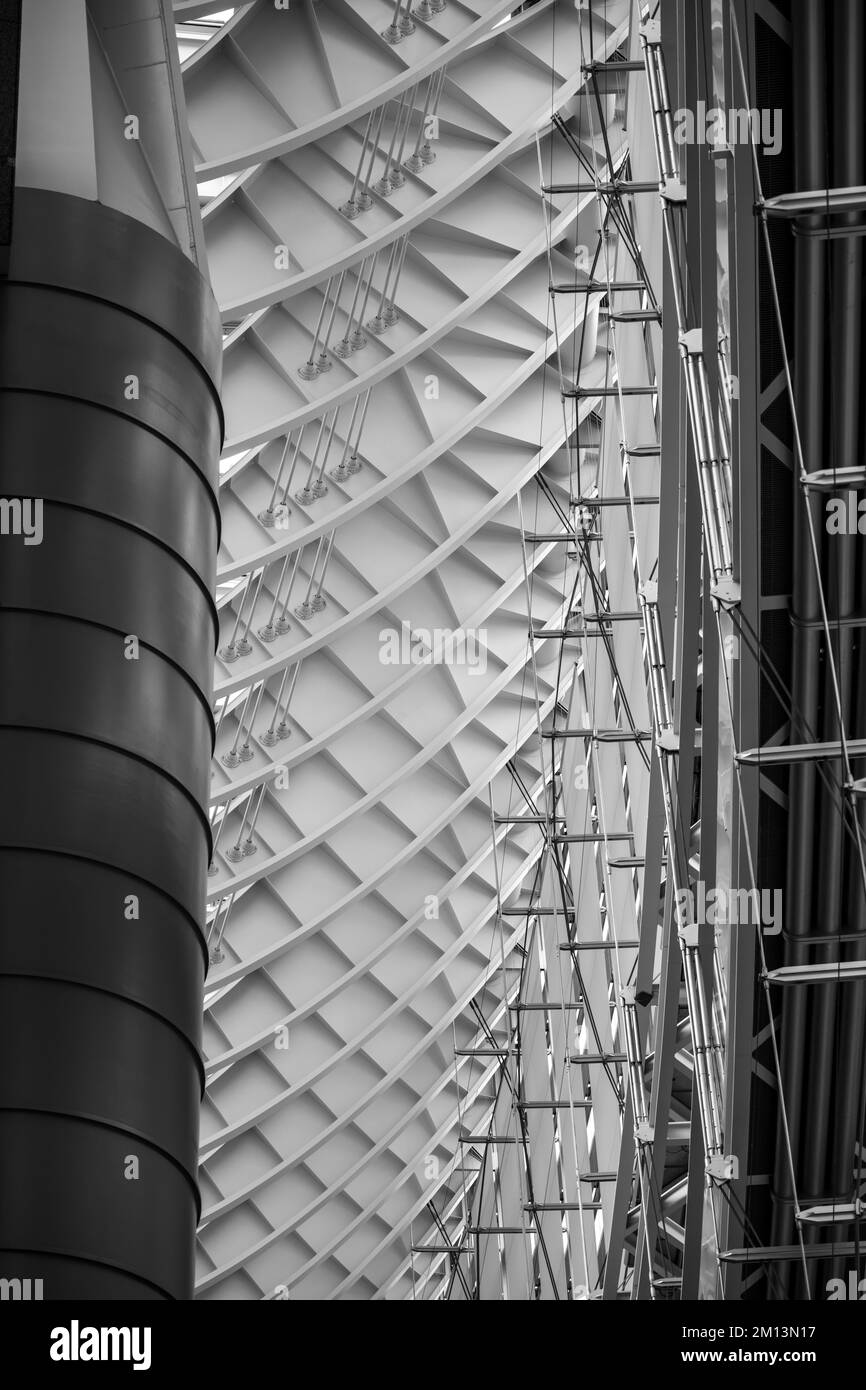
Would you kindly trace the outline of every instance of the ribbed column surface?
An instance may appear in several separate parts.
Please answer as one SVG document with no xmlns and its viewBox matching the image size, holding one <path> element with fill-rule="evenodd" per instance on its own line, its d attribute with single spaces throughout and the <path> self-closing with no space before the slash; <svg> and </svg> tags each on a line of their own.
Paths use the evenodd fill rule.
<svg viewBox="0 0 866 1390">
<path fill-rule="evenodd" d="M 44 1299 L 182 1299 L 191 1296 L 193 1240 L 199 1209 L 196 1166 L 203 1069 L 199 1051 L 205 956 L 201 917 L 210 838 L 205 809 L 213 734 L 211 689 L 216 617 L 212 593 L 220 524 L 214 489 L 223 422 L 218 398 L 220 333 L 217 310 L 201 273 L 168 240 L 118 211 L 61 193 L 16 190 L 9 278 L 0 282 L 0 707 L 0 749 L 8 794 L 0 811 L 0 863 L 5 908 L 0 946 L 0 1277 L 42 1279 Z"/>
</svg>

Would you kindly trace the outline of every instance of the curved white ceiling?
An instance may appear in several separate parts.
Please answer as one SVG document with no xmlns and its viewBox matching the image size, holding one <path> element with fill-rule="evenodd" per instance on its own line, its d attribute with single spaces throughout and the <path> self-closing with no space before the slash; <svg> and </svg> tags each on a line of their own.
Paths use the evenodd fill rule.
<svg viewBox="0 0 866 1390">
<path fill-rule="evenodd" d="M 583 107 L 579 26 L 589 21 L 570 4 L 543 2 L 512 18 L 501 0 L 448 5 L 394 45 L 382 37 L 395 11 L 385 0 L 322 0 L 281 9 L 259 0 L 212 30 L 195 28 L 207 6 L 175 3 L 191 55 L 184 67 L 190 128 L 197 156 L 208 258 L 226 329 L 224 375 L 223 537 L 218 576 L 221 631 L 215 676 L 218 728 L 212 795 L 217 844 L 209 892 L 212 950 L 204 1034 L 209 1084 L 203 1111 L 198 1293 L 201 1298 L 407 1298 L 416 1293 L 413 1246 L 436 1244 L 436 1219 L 459 1209 L 479 1162 L 460 1137 L 483 1129 L 494 1105 L 498 1067 L 484 1028 L 501 1036 L 521 964 L 522 918 L 496 919 L 497 897 L 512 906 L 528 900 L 542 845 L 533 825 L 493 825 L 491 817 L 525 815 L 544 784 L 536 707 L 545 728 L 568 691 L 556 640 L 535 641 L 537 688 L 529 659 L 528 625 L 562 626 L 575 579 L 561 543 L 520 538 L 561 532 L 570 507 L 567 438 L 590 409 L 592 395 L 563 412 L 556 348 L 587 389 L 611 377 L 597 294 L 562 296 L 553 321 L 548 279 L 573 280 L 587 197 L 540 194 L 539 156 L 549 183 L 575 181 L 575 160 L 549 123 L 560 110 L 594 168 L 602 157 Z M 368 209 L 351 218 L 340 210 L 350 198 L 367 127 L 379 137 Z M 593 53 L 600 58 L 622 41 L 625 5 L 608 4 L 594 13 Z M 433 663 L 406 660 L 408 633 L 445 645 Z M 404 164 L 429 133 L 432 162 Z M 404 637 L 400 661 L 389 660 L 389 633 Z M 325 371 L 315 371 L 331 316 Z M 420 121 L 436 104 L 439 130 Z M 400 187 L 378 188 L 386 167 Z M 611 109 L 609 138 L 622 148 Z"/>
</svg>

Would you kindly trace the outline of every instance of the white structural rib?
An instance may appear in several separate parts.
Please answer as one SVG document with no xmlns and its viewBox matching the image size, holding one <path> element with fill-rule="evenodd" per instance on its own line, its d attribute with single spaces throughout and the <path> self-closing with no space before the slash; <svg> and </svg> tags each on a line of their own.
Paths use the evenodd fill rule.
<svg viewBox="0 0 866 1390">
<path fill-rule="evenodd" d="M 204 1031 L 208 1087 L 203 1113 L 199 1298 L 437 1297 L 439 1286 L 419 1275 L 418 1240 L 442 1246 L 481 1169 L 469 1139 L 487 1127 L 501 1079 L 497 1040 L 507 1037 L 527 936 L 518 908 L 529 903 L 542 852 L 537 824 L 491 824 L 542 799 L 553 769 L 545 737 L 571 697 L 575 668 L 563 675 L 557 638 L 571 611 L 576 562 L 562 521 L 574 513 L 570 458 L 598 400 L 588 393 L 563 417 L 559 355 L 600 392 L 613 377 L 608 333 L 595 287 L 551 305 L 549 279 L 586 281 L 583 244 L 598 241 L 594 196 L 539 192 L 539 147 L 551 183 L 574 181 L 574 161 L 550 123 L 556 112 L 579 143 L 590 171 L 604 167 L 581 71 L 581 30 L 598 58 L 613 54 L 625 35 L 625 2 L 585 9 L 545 0 L 511 16 L 509 4 L 453 1 L 390 43 L 395 0 L 310 0 L 282 10 L 260 0 L 207 27 L 207 6 L 177 3 L 191 134 L 196 152 L 208 259 L 225 324 L 225 414 L 212 816 L 216 843 L 208 899 L 212 959 Z M 614 160 L 626 152 L 612 104 L 605 99 Z"/>
</svg>

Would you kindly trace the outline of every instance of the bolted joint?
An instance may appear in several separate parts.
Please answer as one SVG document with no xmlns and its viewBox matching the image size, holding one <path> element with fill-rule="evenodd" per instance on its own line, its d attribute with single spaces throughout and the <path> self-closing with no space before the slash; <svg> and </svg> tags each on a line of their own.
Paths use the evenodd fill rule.
<svg viewBox="0 0 866 1390">
<path fill-rule="evenodd" d="M 737 1156 L 717 1154 L 709 1158 L 706 1165 L 706 1172 L 712 1181 L 718 1183 L 736 1180 L 739 1175 L 739 1166 Z"/>
<path fill-rule="evenodd" d="M 701 356 L 703 353 L 703 346 L 702 329 L 699 327 L 695 327 L 680 334 L 678 338 L 679 345 L 686 356 Z"/>
<path fill-rule="evenodd" d="M 658 584 L 654 581 L 645 581 L 640 585 L 639 596 L 645 605 L 649 607 L 657 606 L 658 600 Z"/>
<path fill-rule="evenodd" d="M 712 584 L 710 590 L 711 596 L 723 609 L 728 610 L 739 607 L 741 600 L 741 592 L 739 584 L 729 578 L 723 578 Z"/>
<path fill-rule="evenodd" d="M 662 182 L 660 188 L 660 195 L 662 200 L 670 204 L 685 205 L 687 201 L 687 194 L 685 185 L 677 177 L 666 177 Z"/>
<path fill-rule="evenodd" d="M 699 943 L 699 927 L 697 923 L 689 923 L 678 927 L 677 932 L 681 945 L 684 950 L 697 950 Z"/>
</svg>

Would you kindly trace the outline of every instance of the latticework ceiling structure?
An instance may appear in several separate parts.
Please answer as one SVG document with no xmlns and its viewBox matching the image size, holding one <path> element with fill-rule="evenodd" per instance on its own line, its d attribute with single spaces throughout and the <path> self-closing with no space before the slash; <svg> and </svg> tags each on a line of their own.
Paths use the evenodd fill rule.
<svg viewBox="0 0 866 1390">
<path fill-rule="evenodd" d="M 506 1002 L 519 971 L 526 921 L 496 916 L 497 896 L 512 909 L 527 898 L 542 846 L 536 826 L 497 823 L 541 793 L 551 765 L 543 734 L 571 683 L 556 640 L 527 642 L 528 623 L 556 632 L 569 613 L 574 564 L 549 533 L 562 530 L 581 419 L 591 473 L 599 444 L 591 394 L 563 412 L 559 375 L 581 363 L 583 388 L 611 375 L 600 291 L 565 296 L 552 313 L 549 278 L 587 280 L 586 244 L 599 245 L 594 195 L 541 194 L 540 169 L 551 183 L 574 181 L 575 156 L 550 119 L 560 116 L 592 168 L 604 159 L 603 139 L 589 106 L 580 54 L 608 58 L 625 36 L 625 8 L 539 4 L 509 18 L 509 5 L 448 6 L 393 44 L 382 38 L 393 7 L 364 3 L 243 7 L 215 28 L 186 25 L 185 86 L 203 196 L 208 261 L 225 324 L 220 647 L 215 678 L 219 729 L 212 790 L 216 846 L 210 886 L 212 955 L 205 1029 L 209 1086 L 203 1117 L 200 1297 L 412 1297 L 422 1246 L 465 1198 L 481 1159 L 460 1137 L 483 1128 L 497 1089 L 497 1059 L 472 1055 L 487 1032 L 506 1028 Z M 417 661 L 418 642 L 445 643 L 454 632 L 469 634 L 462 660 Z M 618 162 L 627 151 L 612 90 L 602 102 Z M 389 633 L 402 634 L 403 656 L 388 660 Z"/>
</svg>

